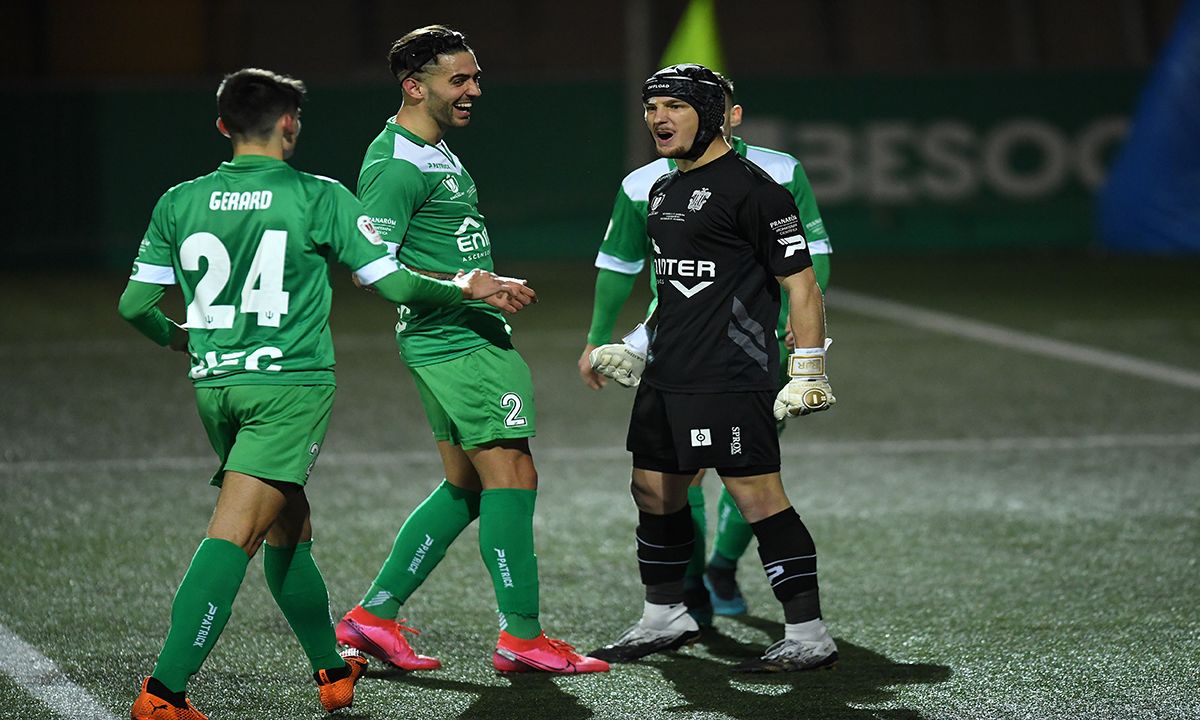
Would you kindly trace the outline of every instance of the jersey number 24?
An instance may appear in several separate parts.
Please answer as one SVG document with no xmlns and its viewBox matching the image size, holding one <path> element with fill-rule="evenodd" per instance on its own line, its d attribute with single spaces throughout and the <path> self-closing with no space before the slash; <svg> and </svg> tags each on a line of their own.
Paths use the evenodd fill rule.
<svg viewBox="0 0 1200 720">
<path fill-rule="evenodd" d="M 218 237 L 209 232 L 199 232 L 189 235 L 180 246 L 179 253 L 181 268 L 186 271 L 200 271 L 200 258 L 207 259 L 207 270 L 194 287 L 194 296 L 187 308 L 187 324 L 189 328 L 224 329 L 233 327 L 236 312 L 255 315 L 258 326 L 279 327 L 281 317 L 288 312 L 289 293 L 283 290 L 284 263 L 287 245 L 287 232 L 282 230 L 266 230 L 263 234 L 242 287 L 240 307 L 213 304 L 229 283 L 231 271 L 230 255 Z"/>
</svg>

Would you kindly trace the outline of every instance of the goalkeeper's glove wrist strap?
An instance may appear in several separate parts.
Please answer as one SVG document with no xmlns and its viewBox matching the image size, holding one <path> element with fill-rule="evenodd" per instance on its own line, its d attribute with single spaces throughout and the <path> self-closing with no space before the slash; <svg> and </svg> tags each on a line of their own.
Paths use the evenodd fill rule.
<svg viewBox="0 0 1200 720">
<path fill-rule="evenodd" d="M 788 356 L 788 376 L 794 379 L 824 379 L 826 375 L 826 351 L 824 347 L 816 348 L 797 348 Z"/>
</svg>

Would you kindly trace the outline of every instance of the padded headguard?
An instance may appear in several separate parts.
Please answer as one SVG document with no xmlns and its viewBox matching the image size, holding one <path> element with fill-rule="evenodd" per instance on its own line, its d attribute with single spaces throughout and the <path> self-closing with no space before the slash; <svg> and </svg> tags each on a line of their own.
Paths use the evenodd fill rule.
<svg viewBox="0 0 1200 720">
<path fill-rule="evenodd" d="M 688 63 L 665 67 L 645 80 L 642 91 L 643 104 L 653 97 L 673 97 L 688 103 L 699 115 L 699 125 L 696 136 L 685 158 L 694 160 L 704 153 L 713 139 L 720 135 L 724 118 L 725 106 L 725 93 L 722 85 L 715 73 L 702 65 Z"/>
</svg>

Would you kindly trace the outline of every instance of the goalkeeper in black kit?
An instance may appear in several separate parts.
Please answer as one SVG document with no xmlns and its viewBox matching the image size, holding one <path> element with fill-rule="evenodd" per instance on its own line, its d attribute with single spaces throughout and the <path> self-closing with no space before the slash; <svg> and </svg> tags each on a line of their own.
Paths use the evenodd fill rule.
<svg viewBox="0 0 1200 720">
<path fill-rule="evenodd" d="M 643 332 L 631 333 L 623 344 L 600 346 L 591 355 L 595 370 L 612 377 L 642 370 L 626 444 L 633 457 L 632 493 L 638 509 L 637 556 L 646 598 L 641 619 L 614 642 L 589 655 L 618 663 L 679 647 L 699 637 L 699 628 L 684 604 L 684 575 L 693 550 L 694 532 L 686 495 L 690 480 L 700 468 L 714 467 L 757 537 L 764 570 L 785 615 L 785 637 L 736 670 L 752 672 L 794 671 L 828 667 L 837 661 L 837 647 L 821 617 L 814 540 L 787 498 L 780 477 L 780 452 L 775 420 L 827 409 L 835 401 L 826 378 L 824 309 L 795 202 L 789 193 L 759 167 L 734 153 L 721 134 L 725 96 L 716 74 L 700 64 L 668 66 L 646 80 L 642 90 L 646 122 L 660 156 L 674 159 L 678 168 L 656 181 L 649 195 L 647 234 L 652 240 L 659 305 Z M 786 289 L 796 350 L 786 359 L 790 382 L 776 393 L 780 359 L 774 331 L 780 309 L 780 286 Z"/>
</svg>

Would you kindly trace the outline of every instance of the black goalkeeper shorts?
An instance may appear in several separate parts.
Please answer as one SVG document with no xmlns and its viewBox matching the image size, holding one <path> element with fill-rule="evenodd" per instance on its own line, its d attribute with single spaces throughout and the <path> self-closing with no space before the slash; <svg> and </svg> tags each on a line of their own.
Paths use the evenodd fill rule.
<svg viewBox="0 0 1200 720">
<path fill-rule="evenodd" d="M 702 468 L 715 468 L 719 475 L 733 477 L 774 473 L 780 470 L 780 450 L 776 425 L 773 414 L 774 391 L 697 394 L 663 392 L 641 382 L 634 402 L 627 439 L 627 449 L 634 455 L 634 468 L 674 474 L 693 474 Z"/>
</svg>

